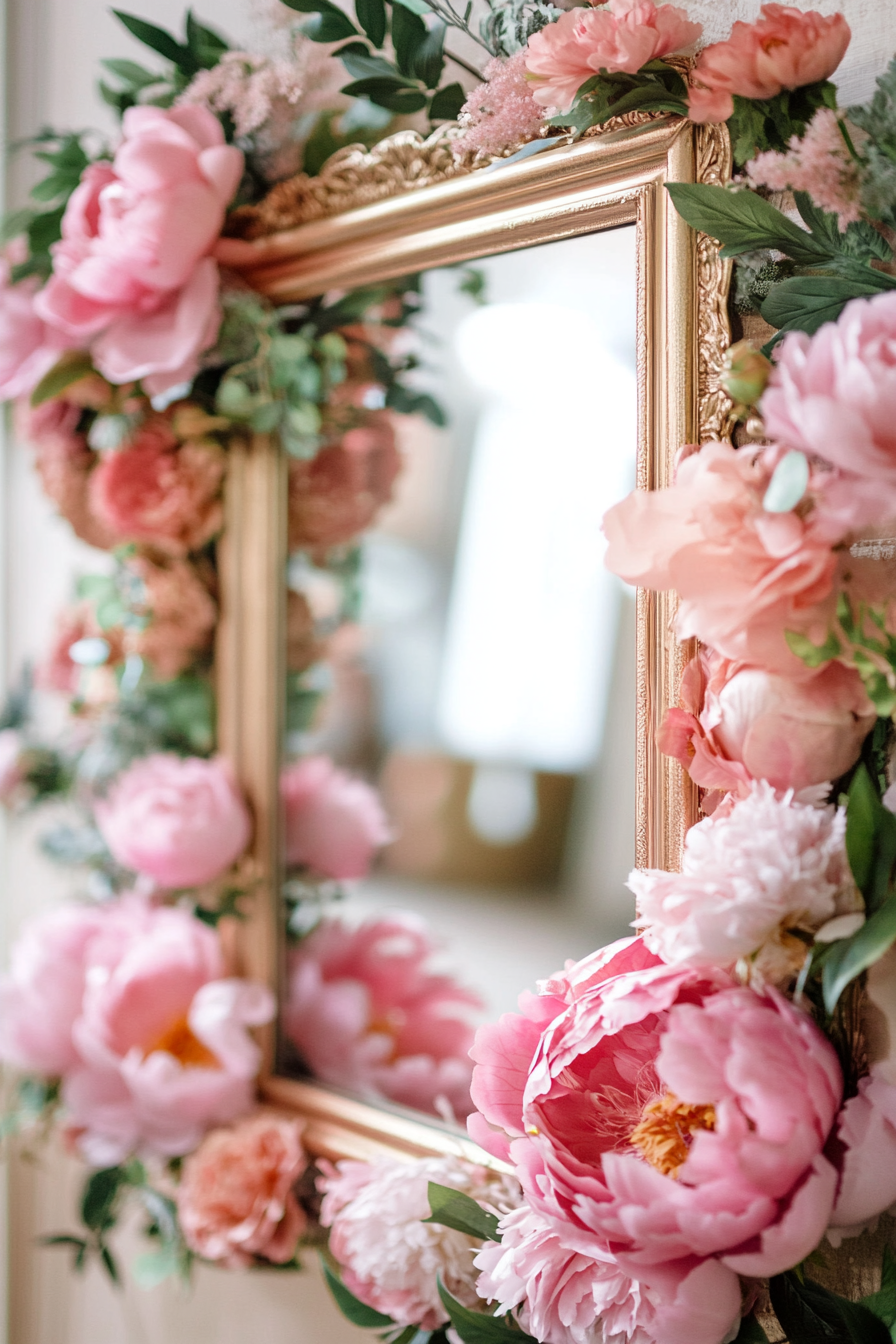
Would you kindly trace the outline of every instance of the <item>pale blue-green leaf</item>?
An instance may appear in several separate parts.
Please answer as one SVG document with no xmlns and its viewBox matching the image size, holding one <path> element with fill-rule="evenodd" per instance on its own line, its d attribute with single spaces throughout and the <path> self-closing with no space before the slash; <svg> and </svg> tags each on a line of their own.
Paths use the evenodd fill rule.
<svg viewBox="0 0 896 1344">
<path fill-rule="evenodd" d="M 809 478 L 809 466 L 807 457 L 801 451 L 793 450 L 786 453 L 777 466 L 770 481 L 763 500 L 763 509 L 770 513 L 789 513 L 802 499 L 807 489 Z"/>
</svg>

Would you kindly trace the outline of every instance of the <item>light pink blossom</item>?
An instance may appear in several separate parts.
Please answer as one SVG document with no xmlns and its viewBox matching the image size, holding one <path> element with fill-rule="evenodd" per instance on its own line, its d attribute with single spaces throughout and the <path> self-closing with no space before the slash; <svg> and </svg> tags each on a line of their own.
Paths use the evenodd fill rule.
<svg viewBox="0 0 896 1344">
<path fill-rule="evenodd" d="M 40 283 L 34 276 L 13 284 L 11 280 L 12 263 L 24 260 L 26 249 L 14 247 L 0 258 L 0 400 L 4 401 L 30 394 L 43 377 L 59 360 L 63 352 L 75 343 L 57 327 L 47 321 L 35 310 L 35 299 Z"/>
<path fill-rule="evenodd" d="M 651 61 L 688 47 L 698 40 L 703 25 L 689 21 L 685 10 L 671 4 L 654 5 L 653 0 L 611 0 L 607 7 L 595 8 L 588 5 L 569 10 L 529 38 L 526 65 L 533 79 L 532 96 L 544 108 L 553 107 L 563 111 L 570 109 L 580 86 L 601 71 L 635 73 Z"/>
<path fill-rule="evenodd" d="M 740 958 L 751 958 L 753 975 L 771 982 L 788 981 L 805 956 L 806 943 L 786 936 L 791 929 L 813 934 L 831 919 L 863 908 L 850 876 L 844 848 L 846 810 L 795 802 L 791 790 L 779 798 L 770 784 L 761 781 L 730 808 L 691 827 L 686 836 L 680 873 L 635 869 L 627 882 L 638 901 L 638 923 L 647 946 L 671 965 L 732 967 Z"/>
<path fill-rule="evenodd" d="M 106 798 L 97 801 L 94 808 L 97 824 L 115 859 L 126 868 L 151 877 L 164 888 L 175 889 L 199 886 L 220 876 L 243 853 L 251 834 L 251 819 L 228 764 L 222 757 L 210 760 L 159 753 L 138 759 L 116 778 Z"/>
<path fill-rule="evenodd" d="M 760 19 L 754 23 L 735 22 L 728 40 L 706 47 L 700 54 L 693 75 L 689 103 L 689 116 L 696 122 L 727 121 L 733 114 L 733 96 L 762 100 L 773 98 L 784 90 L 790 90 L 828 79 L 840 63 L 851 40 L 851 29 L 841 13 L 825 17 L 815 11 L 802 11 L 793 6 L 770 3 L 762 5 Z"/>
<path fill-rule="evenodd" d="M 844 232 L 848 225 L 861 217 L 859 201 L 860 179 L 857 167 L 848 149 L 840 129 L 837 112 L 823 107 L 815 115 L 802 136 L 792 136 L 787 153 L 770 151 L 756 155 L 746 166 L 747 174 L 753 184 L 765 186 L 775 191 L 791 190 L 806 192 L 821 209 L 837 215 L 839 228 Z"/>
<path fill-rule="evenodd" d="M 293 1187 L 308 1163 L 301 1143 L 302 1123 L 263 1112 L 228 1128 L 211 1131 L 185 1162 L 176 1195 L 179 1221 L 187 1247 L 200 1257 L 235 1268 L 251 1265 L 257 1256 L 279 1265 L 292 1260 L 307 1219 L 297 1200 Z"/>
<path fill-rule="evenodd" d="M 484 70 L 485 81 L 470 91 L 458 117 L 464 135 L 451 145 L 457 157 L 474 150 L 484 157 L 499 155 L 538 137 L 546 116 L 545 109 L 533 98 L 531 82 L 526 79 L 527 50 L 522 49 L 506 59 L 494 58 L 487 63 Z"/>
<path fill-rule="evenodd" d="M 435 948 L 426 931 L 408 916 L 371 920 L 352 929 L 336 918 L 324 920 L 290 953 L 288 995 L 283 1019 L 285 1031 L 316 1078 L 373 1098 L 385 1098 L 429 1112 L 450 1109 L 460 1117 L 469 1113 L 471 1066 L 468 1053 L 473 1037 L 469 1011 L 482 1006 L 478 996 L 447 975 L 434 973 L 429 967 Z"/>
<path fill-rule="evenodd" d="M 532 1208 L 567 1228 L 570 1246 L 597 1259 L 611 1252 L 622 1272 L 669 1297 L 702 1262 L 713 1261 L 713 1293 L 704 1316 L 682 1333 L 682 1321 L 660 1315 L 656 1328 L 657 1344 L 718 1344 L 740 1311 L 738 1275 L 763 1276 L 782 1271 L 801 1261 L 817 1244 L 828 1222 L 836 1192 L 837 1172 L 823 1153 L 840 1104 L 843 1083 L 834 1050 L 811 1020 L 772 989 L 761 994 L 735 985 L 722 970 L 667 967 L 638 938 L 605 948 L 542 985 L 543 1006 L 525 1001 L 523 1016 L 509 1015 L 477 1032 L 472 1093 L 480 1112 L 469 1121 L 471 1136 L 510 1156 Z"/>
<path fill-rule="evenodd" d="M 19 793 L 24 782 L 23 755 L 24 744 L 20 731 L 15 728 L 0 729 L 0 804 L 9 805 Z"/>
<path fill-rule="evenodd" d="M 284 852 L 287 865 L 306 865 L 323 876 L 343 880 L 363 877 L 368 872 L 376 849 L 390 841 L 391 833 L 378 793 L 368 784 L 341 771 L 326 756 L 305 757 L 286 768 L 281 775 L 281 794 L 285 820 Z"/>
<path fill-rule="evenodd" d="M 428 1182 L 432 1182 L 462 1191 L 491 1212 L 502 1213 L 520 1202 L 519 1186 L 513 1179 L 451 1157 L 428 1158 L 410 1164 L 388 1157 L 369 1163 L 342 1161 L 318 1183 L 324 1194 L 320 1217 L 322 1224 L 330 1229 L 329 1248 L 339 1263 L 345 1284 L 357 1298 L 401 1324 L 432 1330 L 449 1320 L 438 1293 L 439 1277 L 450 1293 L 467 1306 L 481 1306 L 476 1292 L 473 1254 L 478 1242 L 459 1231 L 421 1221 L 429 1217 Z"/>
<path fill-rule="evenodd" d="M 250 136 L 268 121 L 278 100 L 288 103 L 297 117 L 303 86 L 299 71 L 293 63 L 283 58 L 270 59 L 244 51 L 232 50 L 224 52 L 214 68 L 199 72 L 178 99 L 178 104 L 197 104 L 219 113 L 227 112 L 232 115 L 236 136 Z"/>
<path fill-rule="evenodd" d="M 220 122 L 203 107 L 158 108 L 142 105 L 126 110 L 123 121 L 124 137 L 112 162 L 89 165 L 65 209 L 61 241 L 54 246 L 54 273 L 34 303 L 39 316 L 65 331 L 73 344 L 89 344 L 96 368 L 115 385 L 142 379 L 146 391 L 153 396 L 192 379 L 198 370 L 198 355 L 214 342 L 220 323 L 218 268 L 210 255 L 221 231 L 225 209 L 237 188 L 244 164 L 241 151 L 225 144 Z"/>
</svg>

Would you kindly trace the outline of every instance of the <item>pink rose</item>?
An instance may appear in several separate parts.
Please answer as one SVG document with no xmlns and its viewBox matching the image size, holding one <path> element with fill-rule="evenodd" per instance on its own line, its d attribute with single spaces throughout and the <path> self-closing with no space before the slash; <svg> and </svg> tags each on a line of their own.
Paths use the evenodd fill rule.
<svg viewBox="0 0 896 1344">
<path fill-rule="evenodd" d="M 160 908 L 132 896 L 101 909 L 99 926 L 84 948 L 84 995 L 71 1029 L 79 1060 L 66 1068 L 62 1095 L 71 1128 L 86 1159 L 94 1165 L 113 1165 L 138 1149 L 166 1156 L 182 1155 L 194 1149 L 207 1128 L 233 1119 L 250 1108 L 261 1053 L 246 1029 L 270 1021 L 275 1011 L 273 996 L 265 986 L 226 978 L 217 934 L 183 909 Z"/>
<path fill-rule="evenodd" d="M 230 766 L 221 757 L 211 760 L 160 753 L 138 759 L 116 778 L 107 797 L 95 803 L 96 822 L 115 859 L 125 867 L 153 878 L 161 887 L 172 889 L 195 887 L 215 880 L 244 852 L 253 830 L 248 810 L 237 788 Z"/>
<path fill-rule="evenodd" d="M 225 469 L 224 452 L 211 440 L 190 440 L 179 444 L 166 417 L 154 416 L 143 423 L 132 441 L 125 448 L 103 454 L 90 479 L 90 502 L 95 516 L 121 541 L 146 542 L 176 556 L 200 549 L 221 529 L 223 519 L 221 492 Z"/>
<path fill-rule="evenodd" d="M 569 10 L 529 38 L 526 63 L 529 72 L 533 76 L 532 95 L 542 107 L 555 107 L 562 111 L 570 109 L 580 86 L 602 70 L 634 74 L 651 61 L 687 47 L 699 39 L 703 25 L 688 20 L 685 9 L 669 4 L 654 5 L 653 0 L 611 0 L 606 8 L 596 9 L 588 5 Z"/>
<path fill-rule="evenodd" d="M 296 1198 L 294 1185 L 308 1163 L 301 1144 L 301 1123 L 268 1114 L 254 1115 L 231 1128 L 212 1131 L 186 1160 L 177 1192 L 178 1217 L 187 1247 L 203 1259 L 223 1262 L 229 1269 L 251 1265 L 257 1256 L 279 1265 L 292 1261 L 307 1219 Z"/>
<path fill-rule="evenodd" d="M 751 780 L 766 779 L 777 789 L 798 791 L 840 778 L 855 762 L 877 715 L 856 669 L 832 661 L 803 681 L 722 660 L 706 649 L 685 668 L 681 688 L 683 707 L 669 710 L 656 737 L 660 750 L 680 761 L 696 783 L 710 790 L 746 796 Z"/>
<path fill-rule="evenodd" d="M 74 343 L 56 327 L 43 319 L 35 309 L 35 299 L 40 283 L 34 276 L 13 285 L 10 281 L 10 259 L 0 257 L 0 401 L 10 400 L 31 393 L 43 377 L 59 360 L 63 352 Z M 15 255 L 15 260 L 24 259 L 24 247 L 21 256 Z"/>
<path fill-rule="evenodd" d="M 669 968 L 635 939 L 611 945 L 544 984 L 539 1001 L 525 995 L 523 1016 L 509 1015 L 477 1032 L 472 1094 L 480 1113 L 469 1120 L 470 1136 L 511 1158 L 532 1208 L 563 1227 L 568 1246 L 599 1261 L 611 1254 L 622 1272 L 668 1297 L 683 1293 L 689 1279 L 710 1261 L 711 1287 L 704 1317 L 689 1324 L 660 1312 L 655 1327 L 657 1344 L 717 1344 L 740 1313 L 739 1275 L 765 1277 L 796 1265 L 820 1242 L 834 1203 L 838 1174 L 823 1152 L 841 1103 L 842 1078 L 834 1049 L 810 1019 L 772 989 L 763 995 L 735 985 L 723 971 Z"/>
<path fill-rule="evenodd" d="M 727 657 L 793 676 L 809 676 L 807 668 L 788 648 L 785 631 L 804 632 L 817 643 L 823 643 L 834 613 L 834 579 L 837 567 L 830 519 L 818 510 L 767 513 L 762 504 L 772 475 L 774 456 L 710 443 L 681 462 L 674 485 L 658 492 L 637 490 L 607 512 L 603 526 L 608 539 L 607 566 L 627 582 L 655 590 L 676 590 L 680 598 L 675 627 L 680 639 L 695 636 Z"/>
<path fill-rule="evenodd" d="M 341 442 L 324 448 L 310 461 L 294 461 L 289 465 L 289 549 L 326 550 L 345 543 L 369 527 L 379 510 L 391 499 L 393 487 L 401 465 L 390 412 L 365 412 L 365 423 L 348 432 Z"/>
<path fill-rule="evenodd" d="M 158 678 L 165 680 L 173 678 L 190 668 L 211 647 L 217 622 L 217 605 L 196 567 L 188 561 L 176 558 L 165 560 L 138 554 L 126 563 L 143 583 L 145 590 L 145 610 L 149 619 L 145 629 L 129 633 L 130 649 L 149 662 Z"/>
<path fill-rule="evenodd" d="M 470 1109 L 469 1089 L 471 1070 L 468 1054 L 474 1032 L 468 1021 L 470 1010 L 482 1007 L 479 997 L 446 975 L 433 973 L 429 965 L 435 948 L 427 933 L 409 918 L 380 918 L 351 929 L 340 920 L 325 919 L 290 953 L 287 1003 L 283 1019 L 285 1030 L 315 1077 L 373 1099 L 384 1097 L 421 1110 L 437 1112 L 447 1103 L 456 1115 L 466 1115 Z"/>
<path fill-rule="evenodd" d="M 226 145 L 219 121 L 205 107 L 185 106 L 166 110 L 145 106 L 130 108 L 123 118 L 123 139 L 112 162 L 89 165 L 68 204 L 62 223 L 62 241 L 54 246 L 54 273 L 34 303 L 41 317 L 66 331 L 75 343 L 89 344 L 96 368 L 115 385 L 140 380 L 152 397 L 193 378 L 198 370 L 198 355 L 214 343 L 220 323 L 218 270 L 211 253 L 220 234 L 226 208 L 238 185 L 243 167 L 242 151 Z"/>
<path fill-rule="evenodd" d="M 325 877 L 340 879 L 360 878 L 368 873 L 375 850 L 391 839 L 389 825 L 377 792 L 364 782 L 337 769 L 328 757 L 318 756 L 303 759 L 283 770 L 280 784 L 285 816 L 285 861 L 291 865 L 306 865 Z"/>
<path fill-rule="evenodd" d="M 825 17 L 814 11 L 804 12 L 792 6 L 771 3 L 762 6 L 760 19 L 752 24 L 736 22 L 727 41 L 708 46 L 700 54 L 694 71 L 689 103 L 690 119 L 699 122 L 725 122 L 733 115 L 733 95 L 761 100 L 771 99 L 785 89 L 791 90 L 828 79 L 840 63 L 850 42 L 851 31 L 842 13 Z"/>
</svg>

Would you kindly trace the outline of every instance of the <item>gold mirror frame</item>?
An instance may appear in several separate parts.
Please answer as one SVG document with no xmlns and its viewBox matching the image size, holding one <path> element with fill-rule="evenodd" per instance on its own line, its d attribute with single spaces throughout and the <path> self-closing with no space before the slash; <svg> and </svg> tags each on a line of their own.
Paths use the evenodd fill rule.
<svg viewBox="0 0 896 1344">
<path fill-rule="evenodd" d="M 693 233 L 674 210 L 664 189 L 665 182 L 726 182 L 731 174 L 730 151 L 726 128 L 637 115 L 598 135 L 488 172 L 453 167 L 444 134 L 426 140 L 404 131 L 369 152 L 341 151 L 316 179 L 298 179 L 292 186 L 299 226 L 233 248 L 246 281 L 277 304 L 299 301 L 322 293 L 621 225 L 637 226 L 639 487 L 653 489 L 669 484 L 680 445 L 728 436 L 730 404 L 719 384 L 722 359 L 730 339 L 727 304 L 730 270 L 711 238 Z M 232 762 L 257 818 L 252 858 L 257 883 L 249 917 L 233 937 L 235 970 L 277 987 L 280 955 L 278 778 L 282 712 L 285 536 L 285 465 L 275 441 L 260 435 L 232 445 L 225 535 L 221 550 L 222 615 L 217 650 L 220 749 Z M 678 868 L 684 833 L 698 816 L 696 789 L 677 763 L 658 753 L 654 735 L 667 707 L 677 702 L 681 669 L 691 652 L 671 635 L 674 596 L 639 592 L 637 628 L 637 864 Z M 305 1118 L 305 1144 L 314 1155 L 367 1159 L 386 1153 L 408 1157 L 451 1153 L 494 1165 L 494 1160 L 456 1131 L 397 1108 L 360 1102 L 318 1085 L 276 1075 L 274 1027 L 263 1034 L 264 1062 L 259 1088 L 263 1099 Z"/>
</svg>

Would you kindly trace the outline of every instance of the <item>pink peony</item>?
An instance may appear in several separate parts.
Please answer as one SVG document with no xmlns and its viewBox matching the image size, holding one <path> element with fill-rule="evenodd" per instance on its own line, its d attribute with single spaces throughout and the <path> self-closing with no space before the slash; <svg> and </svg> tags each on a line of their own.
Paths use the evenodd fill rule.
<svg viewBox="0 0 896 1344">
<path fill-rule="evenodd" d="M 471 90 L 457 119 L 464 136 L 453 142 L 452 148 L 457 158 L 473 150 L 485 157 L 497 155 L 538 137 L 547 114 L 532 96 L 532 84 L 526 78 L 527 49 L 522 49 L 508 58 L 494 58 L 487 63 L 484 71 L 485 81 Z"/>
<path fill-rule="evenodd" d="M 59 360 L 63 352 L 74 343 L 56 327 L 45 321 L 35 309 L 35 298 L 40 283 L 34 276 L 13 285 L 10 280 L 11 267 L 9 255 L 0 259 L 0 402 L 30 394 L 44 376 Z M 25 249 L 12 249 L 16 261 L 24 259 Z"/>
<path fill-rule="evenodd" d="M 688 20 L 685 9 L 669 4 L 654 5 L 653 0 L 611 0 L 606 8 L 579 7 L 569 10 L 529 38 L 526 63 L 533 80 L 532 96 L 543 108 L 552 107 L 565 111 L 571 107 L 582 84 L 601 71 L 635 73 L 651 61 L 688 47 L 698 39 L 703 25 Z"/>
<path fill-rule="evenodd" d="M 780 800 L 769 783 L 759 782 L 730 809 L 696 824 L 686 834 L 681 872 L 634 870 L 628 884 L 638 901 L 639 922 L 647 946 L 670 965 L 732 967 L 739 959 L 750 957 L 753 976 L 773 982 L 790 980 L 805 958 L 807 942 L 788 935 L 792 929 L 811 934 L 836 917 L 861 911 L 862 903 L 852 884 L 844 848 L 846 810 L 797 803 L 789 790 Z"/>
<path fill-rule="evenodd" d="M 725 122 L 733 115 L 733 96 L 763 100 L 774 97 L 786 89 L 790 90 L 828 79 L 840 63 L 850 42 L 851 29 L 841 13 L 826 18 L 814 11 L 804 12 L 792 6 L 771 3 L 761 6 L 761 18 L 755 23 L 736 22 L 727 41 L 708 46 L 700 54 L 694 72 L 689 101 L 689 116 L 696 122 Z"/>
<path fill-rule="evenodd" d="M 122 541 L 145 542 L 177 556 L 202 548 L 221 528 L 223 521 L 221 493 L 225 469 L 224 453 L 215 442 L 201 439 L 178 443 L 167 419 L 158 415 L 143 423 L 134 438 L 125 448 L 103 454 L 90 479 L 90 501 L 94 515 Z"/>
<path fill-rule="evenodd" d="M 220 876 L 243 853 L 251 837 L 252 823 L 228 763 L 221 758 L 211 760 L 160 753 L 138 759 L 117 777 L 107 797 L 95 803 L 96 822 L 115 859 L 125 867 L 152 878 L 163 888 L 174 889 L 199 886 Z"/>
<path fill-rule="evenodd" d="M 389 501 L 401 463 L 390 412 L 366 412 L 364 425 L 348 431 L 342 442 L 323 448 L 311 461 L 290 463 L 288 502 L 289 549 L 323 551 L 347 542 L 370 526 L 378 511 Z"/>
<path fill-rule="evenodd" d="M 174 678 L 191 667 L 211 648 L 217 621 L 217 606 L 206 585 L 193 565 L 182 559 L 154 559 L 139 554 L 126 563 L 142 582 L 145 590 L 145 609 L 149 621 L 144 629 L 129 634 L 131 650 L 150 662 L 157 677 L 164 680 Z"/>
<path fill-rule="evenodd" d="M 809 124 L 802 138 L 793 135 L 786 153 L 769 152 L 758 154 L 745 167 L 751 184 L 766 186 L 775 191 L 791 190 L 807 192 L 815 204 L 824 210 L 837 215 L 840 229 L 845 232 L 849 224 L 861 218 L 859 199 L 861 182 L 857 165 L 850 153 L 840 129 L 837 113 L 828 108 L 820 108 Z"/>
<path fill-rule="evenodd" d="M 91 450 L 84 435 L 76 432 L 82 408 L 64 399 L 52 399 L 33 409 L 25 400 L 16 403 L 16 431 L 35 448 L 35 464 L 44 492 L 54 503 L 59 513 L 70 525 L 77 536 L 98 549 L 113 549 L 118 539 L 114 531 L 95 515 L 89 497 L 90 480 L 98 455 Z"/>
<path fill-rule="evenodd" d="M 694 1321 L 659 1312 L 655 1327 L 657 1344 L 717 1344 L 740 1313 L 739 1275 L 763 1277 L 793 1267 L 815 1247 L 828 1223 L 836 1192 L 837 1172 L 823 1153 L 841 1101 L 842 1079 L 834 1050 L 812 1021 L 772 989 L 762 994 L 735 985 L 723 971 L 667 967 L 636 938 L 606 947 L 543 985 L 541 997 L 523 996 L 523 1016 L 509 1015 L 477 1032 L 472 1093 L 480 1112 L 469 1121 L 471 1136 L 513 1161 L 531 1207 L 564 1228 L 568 1247 L 599 1260 L 611 1254 L 622 1272 L 670 1299 L 690 1300 L 703 1291 L 692 1277 L 712 1262 L 705 1314 Z"/>
<path fill-rule="evenodd" d="M 784 632 L 803 632 L 822 644 L 834 613 L 834 579 L 838 561 L 833 551 L 830 519 L 818 510 L 769 513 L 762 506 L 773 468 L 767 454 L 711 443 L 681 462 L 674 485 L 661 491 L 637 490 L 607 512 L 603 526 L 609 542 L 607 567 L 631 584 L 680 594 L 675 630 L 681 640 L 695 635 L 723 655 L 792 676 L 809 676 L 806 666 L 789 650 Z"/>
<path fill-rule="evenodd" d="M 474 1032 L 468 1022 L 469 1010 L 482 1007 L 478 996 L 446 975 L 432 973 L 428 964 L 435 948 L 427 934 L 408 917 L 373 919 L 352 929 L 339 920 L 324 920 L 290 953 L 288 994 L 283 1027 L 315 1077 L 373 1099 L 384 1097 L 420 1110 L 438 1112 L 448 1106 L 459 1116 L 469 1113 L 471 1067 L 468 1055 Z"/>
<path fill-rule="evenodd" d="M 408 1163 L 392 1158 L 381 1158 L 371 1163 L 342 1161 L 318 1183 L 324 1195 L 320 1216 L 323 1226 L 330 1228 L 329 1248 L 339 1263 L 345 1285 L 363 1302 L 403 1325 L 418 1325 L 430 1331 L 449 1320 L 438 1294 L 438 1278 L 453 1295 L 467 1306 L 481 1305 L 476 1293 L 473 1254 L 477 1242 L 459 1231 L 420 1221 L 429 1217 L 428 1183 L 432 1182 L 462 1191 L 492 1212 L 501 1213 L 519 1203 L 519 1185 L 512 1179 L 448 1156 Z"/>
<path fill-rule="evenodd" d="M 368 872 L 376 849 L 391 840 L 390 828 L 377 792 L 367 784 L 337 769 L 328 757 L 318 756 L 306 758 L 286 768 L 281 777 L 281 793 L 285 816 L 285 862 L 291 865 L 306 865 L 325 877 L 340 879 L 361 878 Z"/>
<path fill-rule="evenodd" d="M 836 1245 L 843 1236 L 857 1235 L 882 1213 L 896 1203 L 896 1087 L 892 1080 L 892 1070 L 877 1062 L 871 1066 L 870 1073 L 859 1082 L 858 1094 L 845 1103 L 838 1122 L 837 1137 L 844 1150 L 842 1177 L 835 1206 L 832 1212 L 829 1235 Z"/>
<path fill-rule="evenodd" d="M 231 1129 L 212 1130 L 185 1163 L 176 1194 L 180 1226 L 188 1249 L 207 1260 L 223 1262 L 230 1269 L 249 1265 L 258 1257 L 280 1265 L 291 1261 L 307 1221 L 293 1188 L 308 1163 L 301 1142 L 302 1124 L 270 1114 L 260 1114 L 244 1120 Z"/>
<path fill-rule="evenodd" d="M 89 344 L 96 368 L 115 385 L 140 380 L 152 397 L 191 379 L 198 372 L 198 355 L 214 343 L 220 323 L 218 267 L 210 255 L 221 232 L 225 210 L 237 188 L 243 168 L 243 153 L 225 142 L 219 120 L 206 108 L 193 106 L 170 109 L 143 106 L 127 109 L 123 121 L 124 137 L 112 162 L 88 166 L 63 215 L 62 241 L 54 246 L 54 273 L 34 303 L 41 317 L 66 331 L 73 343 Z"/>
</svg>

